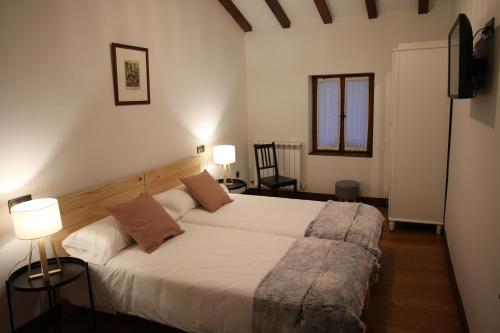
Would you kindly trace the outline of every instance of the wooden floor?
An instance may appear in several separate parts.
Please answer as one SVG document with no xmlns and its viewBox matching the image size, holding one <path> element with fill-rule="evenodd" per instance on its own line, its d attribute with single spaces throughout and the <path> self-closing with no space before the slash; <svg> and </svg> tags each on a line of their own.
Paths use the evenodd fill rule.
<svg viewBox="0 0 500 333">
<path fill-rule="evenodd" d="M 435 234 L 435 227 L 430 225 L 420 225 L 401 223 L 396 225 L 396 231 L 390 233 L 386 222 L 383 235 L 380 245 L 383 254 L 381 262 L 382 266 L 378 283 L 372 287 L 368 307 L 362 319 L 366 323 L 368 328 L 367 332 L 463 332 L 458 310 L 453 291 L 451 276 L 448 264 L 444 237 Z M 388 208 L 379 208 L 386 216 Z"/>
<path fill-rule="evenodd" d="M 386 222 L 381 243 L 383 253 L 381 270 L 378 283 L 372 287 L 368 307 L 362 319 L 367 325 L 367 332 L 407 333 L 424 332 L 463 332 L 453 292 L 450 273 L 448 269 L 447 255 L 443 237 L 435 235 L 435 227 L 409 224 L 397 224 L 395 232 L 389 232 Z M 97 312 L 97 332 L 116 332 L 125 333 L 146 332 L 150 333 L 163 332 L 181 332 L 174 329 L 133 317 L 121 315 L 116 316 Z M 91 327 L 88 314 L 71 308 L 64 310 L 63 332 L 89 332 Z M 25 326 L 20 332 L 41 332 L 40 323 Z M 387 217 L 387 208 L 380 209 Z"/>
</svg>

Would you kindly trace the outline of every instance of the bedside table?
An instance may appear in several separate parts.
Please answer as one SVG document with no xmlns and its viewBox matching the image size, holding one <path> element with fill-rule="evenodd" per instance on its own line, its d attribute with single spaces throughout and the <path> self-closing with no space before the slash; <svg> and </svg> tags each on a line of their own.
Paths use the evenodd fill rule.
<svg viewBox="0 0 500 333">
<path fill-rule="evenodd" d="M 228 189 L 230 191 L 243 188 L 244 188 L 246 192 L 247 189 L 247 183 L 244 181 L 240 179 L 229 179 L 228 177 L 226 186 Z M 224 183 L 224 179 L 218 179 L 217 181 L 222 184 Z"/>
<path fill-rule="evenodd" d="M 11 330 L 13 333 L 15 331 L 14 316 L 11 298 L 11 290 L 15 290 L 25 292 L 43 292 L 47 290 L 49 302 L 49 314 L 52 316 L 59 332 L 59 316 L 56 312 L 57 301 L 56 296 L 56 290 L 60 287 L 75 281 L 79 278 L 85 276 L 87 280 L 87 286 L 93 324 L 95 329 L 94 307 L 92 293 L 91 282 L 89 276 L 88 264 L 81 259 L 70 257 L 60 257 L 59 259 L 62 271 L 60 274 L 56 274 L 50 275 L 50 279 L 46 281 L 39 279 L 28 280 L 28 266 L 21 267 L 10 275 L 6 282 L 6 286 L 9 310 L 9 315 Z M 57 262 L 55 258 L 48 259 L 49 270 L 57 267 Z M 36 270 L 40 268 L 40 261 L 32 263 L 31 269 Z"/>
</svg>

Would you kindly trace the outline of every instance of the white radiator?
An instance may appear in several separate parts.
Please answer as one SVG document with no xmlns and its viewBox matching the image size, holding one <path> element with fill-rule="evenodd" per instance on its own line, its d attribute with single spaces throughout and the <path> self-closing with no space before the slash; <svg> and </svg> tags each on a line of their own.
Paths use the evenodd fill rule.
<svg viewBox="0 0 500 333">
<path fill-rule="evenodd" d="M 298 189 L 299 191 L 301 188 L 301 143 L 297 142 L 275 142 L 276 148 L 276 153 L 278 161 L 278 169 L 280 175 L 297 179 Z M 254 144 L 265 144 L 272 143 L 269 141 L 256 141 L 251 146 L 249 151 L 251 156 L 249 160 L 251 161 L 250 171 L 250 182 L 252 187 L 257 187 L 257 174 L 256 170 Z M 262 170 L 262 176 L 264 177 L 273 175 L 275 171 L 267 170 Z"/>
</svg>

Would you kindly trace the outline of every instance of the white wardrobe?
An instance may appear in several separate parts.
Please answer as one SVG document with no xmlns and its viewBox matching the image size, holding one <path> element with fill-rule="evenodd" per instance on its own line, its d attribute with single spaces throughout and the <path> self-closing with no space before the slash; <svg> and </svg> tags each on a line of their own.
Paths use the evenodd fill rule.
<svg viewBox="0 0 500 333">
<path fill-rule="evenodd" d="M 436 232 L 440 235 L 444 217 L 445 188 L 448 139 L 449 111 L 449 100 L 447 96 L 447 82 L 448 60 L 447 41 L 399 44 L 397 49 L 393 50 L 392 82 L 393 86 L 392 107 L 391 173 L 389 207 L 390 231 L 394 230 L 395 222 L 416 222 L 436 225 Z"/>
</svg>

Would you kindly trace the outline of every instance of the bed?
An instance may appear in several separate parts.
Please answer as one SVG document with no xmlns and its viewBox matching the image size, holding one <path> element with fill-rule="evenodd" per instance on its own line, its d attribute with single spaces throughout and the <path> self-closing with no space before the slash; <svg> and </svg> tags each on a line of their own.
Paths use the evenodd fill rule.
<svg viewBox="0 0 500 333">
<path fill-rule="evenodd" d="M 295 237 L 313 236 L 321 238 L 350 242 L 361 246 L 369 251 L 379 260 L 382 253 L 378 246 L 381 235 L 384 218 L 377 208 L 361 203 L 339 202 L 324 202 L 238 194 L 229 194 L 234 201 L 225 205 L 215 212 L 211 213 L 201 207 L 195 208 L 183 215 L 181 221 L 194 224 L 231 228 Z"/>
<path fill-rule="evenodd" d="M 211 226 L 216 226 L 295 237 L 313 237 L 343 241 L 359 245 L 367 250 L 379 260 L 382 253 L 378 245 L 382 234 L 383 223 L 385 219 L 378 209 L 372 206 L 361 203 L 339 202 L 330 201 L 324 202 L 235 194 L 229 194 L 234 201 L 222 207 L 213 214 L 193 204 L 189 209 L 169 207 L 180 215 L 183 222 Z M 177 191 L 184 186 L 174 187 L 170 177 L 172 169 L 169 165 L 145 173 L 145 186 L 148 193 L 154 195 L 161 204 L 169 206 L 167 202 L 158 199 L 169 191 L 187 192 L 184 187 L 183 191 Z M 176 196 L 167 196 L 170 200 Z"/>
<path fill-rule="evenodd" d="M 181 223 L 185 233 L 165 243 L 149 256 L 134 245 L 126 248 L 104 265 L 90 265 L 96 308 L 106 312 L 117 312 L 137 316 L 181 329 L 188 332 L 275 332 L 280 331 L 269 327 L 270 318 L 264 318 L 256 323 L 256 317 L 266 317 L 267 310 L 286 305 L 293 308 L 294 302 L 284 301 L 281 293 L 277 302 L 272 300 L 259 312 L 255 307 L 261 307 L 267 294 L 272 298 L 283 281 L 279 278 L 266 285 L 263 281 L 292 249 L 297 239 L 289 237 L 224 228 Z M 350 325 L 354 329 L 341 332 L 363 332 L 364 326 L 360 319 L 369 285 L 369 276 L 368 267 L 375 267 L 374 258 L 359 251 L 359 247 L 347 243 L 313 239 L 334 244 L 346 252 L 348 256 L 336 255 L 335 265 L 339 265 L 355 257 L 357 265 L 350 265 L 357 273 L 358 280 L 354 282 L 346 276 L 340 278 L 336 268 L 323 270 L 322 280 L 335 281 L 333 286 L 322 288 L 330 291 L 335 290 L 346 306 L 339 311 L 338 300 L 328 302 L 340 314 L 342 326 Z M 295 281 L 293 288 L 288 285 L 280 287 L 290 290 L 312 287 L 302 281 L 302 277 Z M 320 320 L 328 333 L 328 322 L 333 316 L 329 314 Z M 359 285 L 353 293 L 358 295 L 345 294 L 346 286 Z M 78 299 L 71 294 L 65 298 L 75 305 L 81 305 Z M 360 260 L 364 260 L 369 265 L 360 270 Z M 281 319 L 292 318 L 294 323 L 297 316 L 287 314 Z M 274 314 L 272 324 L 278 321 Z M 273 293 L 269 295 L 268 289 L 272 289 Z M 306 306 L 298 303 L 300 309 Z M 303 255 L 304 260 L 311 261 Z"/>
<path fill-rule="evenodd" d="M 294 237 L 239 229 L 188 223 L 182 221 L 178 222 L 186 232 L 164 243 L 153 254 L 146 254 L 135 245 L 127 246 L 103 265 L 90 265 L 96 306 L 101 310 L 134 315 L 192 332 L 269 332 L 308 331 L 312 326 L 316 332 L 363 332 L 365 327 L 360 318 L 371 281 L 375 279 L 377 264 L 375 258 L 361 247 L 345 242 L 308 237 Z M 145 192 L 148 187 L 147 175 L 150 171 L 64 197 L 59 200 L 63 229 L 53 237 L 58 255 L 67 254 L 61 244 L 68 235 L 105 217 L 106 207 L 131 200 Z M 158 176 L 149 182 L 150 188 L 176 187 L 179 183 L 177 178 L 199 172 L 199 157 L 185 160 L 154 171 Z M 67 300 L 78 305 L 78 297 L 65 295 Z"/>
</svg>

